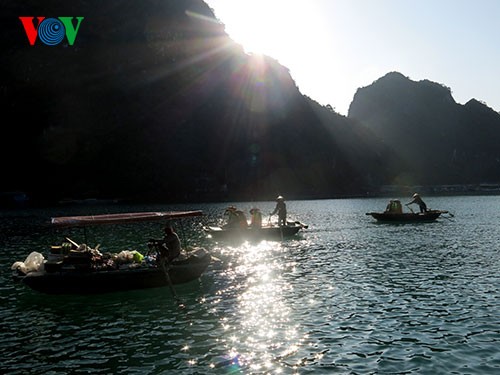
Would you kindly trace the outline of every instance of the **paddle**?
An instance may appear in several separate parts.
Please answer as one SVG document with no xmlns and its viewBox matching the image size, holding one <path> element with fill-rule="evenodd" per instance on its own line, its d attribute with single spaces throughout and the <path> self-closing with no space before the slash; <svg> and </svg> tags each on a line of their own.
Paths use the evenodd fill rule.
<svg viewBox="0 0 500 375">
<path fill-rule="evenodd" d="M 166 248 L 165 242 L 160 245 L 160 241 L 156 240 L 149 240 L 148 247 L 157 254 L 157 260 L 160 264 L 164 273 L 166 281 L 173 296 L 179 304 L 179 306 L 183 306 L 183 305 L 178 297 L 168 272 L 170 268 L 170 264 L 168 265 L 168 269 L 165 265 L 166 259 L 161 259 L 161 252 L 159 248 L 161 246 L 164 248 Z M 167 253 L 168 255 L 168 250 Z"/>
<path fill-rule="evenodd" d="M 442 217 L 451 221 L 454 221 L 451 219 L 455 216 L 453 214 L 448 211 L 444 210 L 439 211 L 442 213 L 440 214 L 447 214 L 451 217 L 443 216 Z"/>
<path fill-rule="evenodd" d="M 162 260 L 160 260 L 161 265 L 163 270 L 170 290 L 172 294 L 176 300 L 179 304 L 179 306 L 183 307 L 184 306 L 180 300 L 176 292 L 170 277 L 168 273 L 168 271 L 170 267 L 167 268 Z"/>
</svg>

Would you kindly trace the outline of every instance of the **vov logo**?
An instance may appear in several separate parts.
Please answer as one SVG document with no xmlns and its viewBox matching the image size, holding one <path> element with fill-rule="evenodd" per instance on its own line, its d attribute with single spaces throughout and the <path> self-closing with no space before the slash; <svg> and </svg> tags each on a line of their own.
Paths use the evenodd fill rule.
<svg viewBox="0 0 500 375">
<path fill-rule="evenodd" d="M 66 36 L 69 45 L 73 45 L 84 17 L 63 17 L 54 18 L 36 17 L 38 21 L 38 26 L 35 28 L 34 19 L 35 17 L 30 16 L 26 17 L 19 17 L 26 33 L 30 45 L 33 46 L 38 38 L 43 43 L 46 45 L 51 46 L 57 45 L 62 42 L 65 36 Z M 75 27 L 72 20 L 76 18 L 76 25 Z"/>
</svg>

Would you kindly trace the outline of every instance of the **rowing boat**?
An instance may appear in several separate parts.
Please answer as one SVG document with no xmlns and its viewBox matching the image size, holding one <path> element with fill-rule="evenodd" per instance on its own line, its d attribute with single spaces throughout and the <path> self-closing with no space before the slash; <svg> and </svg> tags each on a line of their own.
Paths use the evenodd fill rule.
<svg viewBox="0 0 500 375">
<path fill-rule="evenodd" d="M 416 212 L 407 213 L 385 212 L 369 212 L 365 214 L 371 216 L 380 222 L 401 223 L 424 222 L 430 222 L 434 221 L 438 218 L 443 214 L 448 213 L 448 211 L 438 210 L 427 210 L 429 211 L 414 213 Z"/>
<path fill-rule="evenodd" d="M 25 262 L 15 262 L 12 267 L 14 279 L 39 292 L 50 294 L 93 294 L 168 286 L 189 282 L 198 279 L 207 268 L 212 257 L 206 249 L 199 247 L 182 250 L 180 255 L 163 268 L 159 262 L 157 245 L 150 245 L 150 252 L 145 256 L 137 252 L 123 251 L 117 254 L 103 253 L 84 244 L 78 244 L 67 237 L 61 246 L 52 246 L 47 259 L 41 253 L 33 252 L 26 258 Z M 202 215 L 201 211 L 178 211 L 174 212 L 145 212 L 63 217 L 52 218 L 51 223 L 57 227 L 73 227 L 109 224 L 124 224 L 149 221 L 171 220 Z"/>
</svg>

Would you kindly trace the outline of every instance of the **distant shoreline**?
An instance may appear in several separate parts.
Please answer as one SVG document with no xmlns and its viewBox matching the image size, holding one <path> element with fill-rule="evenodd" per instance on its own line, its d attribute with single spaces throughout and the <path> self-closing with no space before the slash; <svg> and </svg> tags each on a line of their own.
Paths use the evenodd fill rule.
<svg viewBox="0 0 500 375">
<path fill-rule="evenodd" d="M 19 211 L 29 209 L 60 207 L 75 207 L 80 209 L 86 207 L 101 207 L 136 205 L 165 205 L 188 204 L 219 204 L 229 202 L 244 202 L 267 201 L 273 201 L 273 199 L 266 198 L 258 199 L 247 199 L 240 197 L 235 197 L 218 200 L 204 199 L 199 199 L 172 201 L 144 199 L 88 199 L 60 200 L 55 202 L 47 201 L 27 201 L 19 203 L 11 202 L 0 204 L 0 208 Z M 406 192 L 402 191 L 390 193 L 386 192 L 380 192 L 374 193 L 368 192 L 365 194 L 337 194 L 325 197 L 311 196 L 306 197 L 296 196 L 289 196 L 286 201 L 311 200 L 350 199 L 379 198 L 385 198 L 389 199 L 406 197 L 410 198 L 413 193 L 417 191 L 424 197 L 469 196 L 491 196 L 500 195 L 500 191 L 475 191 L 443 192 L 445 191 L 434 192 L 422 190 L 411 190 Z"/>
</svg>

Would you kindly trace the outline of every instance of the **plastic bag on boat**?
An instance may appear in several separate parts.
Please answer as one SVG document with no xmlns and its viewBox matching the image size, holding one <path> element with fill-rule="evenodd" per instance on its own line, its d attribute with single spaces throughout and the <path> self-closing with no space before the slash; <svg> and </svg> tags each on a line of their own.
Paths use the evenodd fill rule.
<svg viewBox="0 0 500 375">
<path fill-rule="evenodd" d="M 41 253 L 37 252 L 31 252 L 25 260 L 24 263 L 26 265 L 28 272 L 40 270 L 44 262 L 44 257 Z"/>
<path fill-rule="evenodd" d="M 139 263 L 140 263 L 144 260 L 144 256 L 140 253 L 137 251 L 136 250 L 132 251 L 132 253 L 134 262 Z"/>
<path fill-rule="evenodd" d="M 11 270 L 17 270 L 24 274 L 25 274 L 28 272 L 25 264 L 23 263 L 25 262 L 17 261 L 11 266 Z"/>
<path fill-rule="evenodd" d="M 31 252 L 28 256 L 23 262 L 15 262 L 11 267 L 12 270 L 19 270 L 25 274 L 34 271 L 38 271 L 42 269 L 44 262 L 44 257 L 41 253 L 37 252 Z"/>
<path fill-rule="evenodd" d="M 135 262 L 136 263 L 140 263 L 143 261 L 144 257 L 142 254 L 135 250 L 132 251 L 128 250 L 124 250 L 117 254 L 117 261 L 120 263 L 131 263 Z"/>
<path fill-rule="evenodd" d="M 133 260 L 133 255 L 131 251 L 127 250 L 124 250 L 117 254 L 116 261 L 119 263 L 131 263 Z"/>
</svg>

